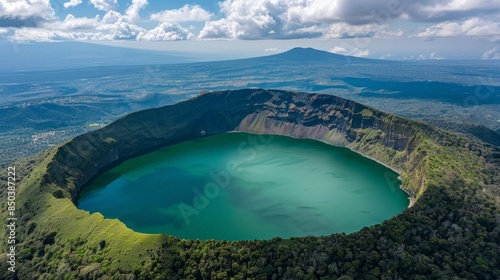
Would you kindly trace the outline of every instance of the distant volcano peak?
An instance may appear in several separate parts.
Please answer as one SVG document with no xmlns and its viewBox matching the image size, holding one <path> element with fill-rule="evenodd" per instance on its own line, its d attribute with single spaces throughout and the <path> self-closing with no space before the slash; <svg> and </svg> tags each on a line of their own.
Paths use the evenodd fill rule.
<svg viewBox="0 0 500 280">
<path fill-rule="evenodd" d="M 333 53 L 309 47 L 295 47 L 283 53 L 283 54 L 288 53 L 295 54 L 293 53 L 300 54 L 321 54 L 328 55 Z"/>
<path fill-rule="evenodd" d="M 344 58 L 344 56 L 308 47 L 309 48 L 296 47 L 285 52 L 277 54 L 272 57 L 290 60 L 301 61 L 326 61 L 334 59 Z"/>
<path fill-rule="evenodd" d="M 356 62 L 369 62 L 373 60 L 369 59 L 361 58 L 356 57 L 346 56 L 333 53 L 308 47 L 306 48 L 301 47 L 297 47 L 289 50 L 285 52 L 274 55 L 268 56 L 268 58 L 292 61 L 309 62 L 313 61 L 345 63 Z"/>
</svg>

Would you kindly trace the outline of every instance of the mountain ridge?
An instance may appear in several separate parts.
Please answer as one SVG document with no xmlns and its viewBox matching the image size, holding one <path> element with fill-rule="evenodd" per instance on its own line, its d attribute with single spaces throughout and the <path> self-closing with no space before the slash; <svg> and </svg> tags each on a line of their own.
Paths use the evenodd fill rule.
<svg viewBox="0 0 500 280">
<path fill-rule="evenodd" d="M 264 59 L 271 60 L 275 59 L 280 60 L 284 60 L 302 62 L 320 62 L 355 63 L 397 63 L 399 62 L 377 59 L 365 58 L 353 56 L 338 54 L 309 47 L 304 48 L 302 47 L 296 47 L 282 53 L 274 54 L 269 56 L 257 57 L 252 59 Z"/>
</svg>

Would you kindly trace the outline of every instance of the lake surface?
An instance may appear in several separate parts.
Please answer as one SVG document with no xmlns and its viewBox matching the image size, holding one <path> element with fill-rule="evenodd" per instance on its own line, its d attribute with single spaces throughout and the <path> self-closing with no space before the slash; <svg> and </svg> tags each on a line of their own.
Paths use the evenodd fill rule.
<svg viewBox="0 0 500 280">
<path fill-rule="evenodd" d="M 408 197 L 399 187 L 398 174 L 378 163 L 345 148 L 331 146 L 319 141 L 272 135 L 259 135 L 244 133 L 228 133 L 207 137 L 170 146 L 139 157 L 128 160 L 101 175 L 81 192 L 78 207 L 91 212 L 99 212 L 108 218 L 118 218 L 134 231 L 146 233 L 164 233 L 182 238 L 199 239 L 238 240 L 268 239 L 278 236 L 283 238 L 313 235 L 317 236 L 343 232 L 350 233 L 381 222 L 398 214 L 409 205 Z"/>
</svg>

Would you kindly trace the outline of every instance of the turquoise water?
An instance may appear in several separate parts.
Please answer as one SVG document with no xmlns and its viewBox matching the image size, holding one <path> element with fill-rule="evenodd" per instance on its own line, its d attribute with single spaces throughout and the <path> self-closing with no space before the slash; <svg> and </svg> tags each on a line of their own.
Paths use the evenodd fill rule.
<svg viewBox="0 0 500 280">
<path fill-rule="evenodd" d="M 99 176 L 93 183 L 82 191 L 78 207 L 92 212 L 99 212 L 108 218 L 118 218 L 134 231 L 146 233 L 164 233 L 182 238 L 201 239 L 238 240 L 268 239 L 278 236 L 284 238 L 295 236 L 322 235 L 345 232 L 350 233 L 381 222 L 399 213 L 409 205 L 407 195 L 398 187 L 400 183 L 395 172 L 375 162 L 345 148 L 331 146 L 317 141 L 270 135 L 258 135 L 243 133 L 226 133 L 181 143 L 129 160 Z"/>
</svg>

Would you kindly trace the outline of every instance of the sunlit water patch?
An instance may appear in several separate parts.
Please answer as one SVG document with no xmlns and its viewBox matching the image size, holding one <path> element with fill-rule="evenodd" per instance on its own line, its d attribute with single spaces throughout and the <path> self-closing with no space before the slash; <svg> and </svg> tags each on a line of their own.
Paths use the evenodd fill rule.
<svg viewBox="0 0 500 280">
<path fill-rule="evenodd" d="M 182 238 L 232 240 L 269 239 L 277 236 L 285 238 L 294 236 L 321 235 L 356 232 L 365 226 L 374 225 L 399 213 L 408 206 L 407 196 L 400 188 L 396 173 L 382 165 L 347 149 L 328 145 L 317 141 L 270 135 L 256 135 L 244 133 L 226 133 L 181 143 L 126 161 L 101 175 L 81 192 L 78 208 L 101 213 L 108 218 L 118 218 L 135 231 L 146 233 L 164 233 Z"/>
</svg>

